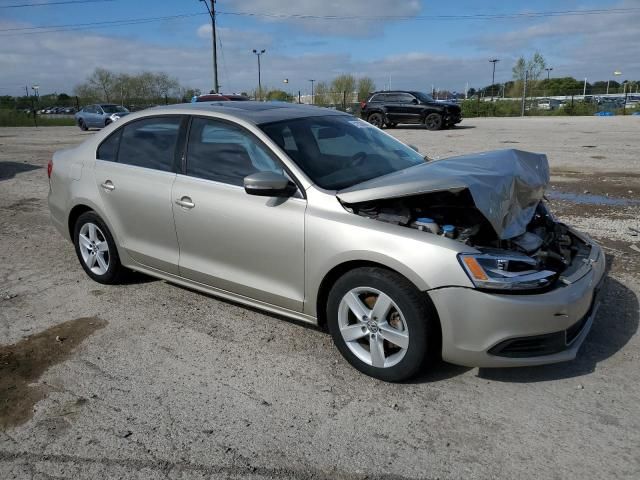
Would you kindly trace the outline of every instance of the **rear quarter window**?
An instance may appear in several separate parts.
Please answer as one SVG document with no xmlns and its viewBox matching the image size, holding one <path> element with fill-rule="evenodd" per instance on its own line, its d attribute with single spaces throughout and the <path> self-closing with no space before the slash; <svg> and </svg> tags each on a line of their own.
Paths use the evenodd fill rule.
<svg viewBox="0 0 640 480">
<path fill-rule="evenodd" d="M 108 137 L 102 142 L 98 148 L 96 158 L 101 160 L 108 161 L 112 161 L 112 162 L 117 160 L 118 148 L 122 131 L 122 127 Z"/>
</svg>

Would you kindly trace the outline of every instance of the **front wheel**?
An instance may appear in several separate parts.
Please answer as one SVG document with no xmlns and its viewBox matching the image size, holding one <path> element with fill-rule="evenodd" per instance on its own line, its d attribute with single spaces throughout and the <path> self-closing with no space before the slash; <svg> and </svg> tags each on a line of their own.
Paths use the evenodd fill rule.
<svg viewBox="0 0 640 480">
<path fill-rule="evenodd" d="M 431 113 L 426 116 L 424 120 L 425 129 L 433 131 L 441 129 L 443 123 L 442 116 L 436 113 Z"/>
<path fill-rule="evenodd" d="M 379 268 L 366 268 L 353 269 L 338 280 L 329 294 L 327 310 L 328 326 L 337 348 L 349 363 L 363 373 L 385 381 L 396 382 L 405 380 L 417 374 L 436 353 L 439 340 L 439 331 L 435 312 L 424 295 L 405 278 L 394 272 Z"/>
<path fill-rule="evenodd" d="M 87 125 L 86 124 L 83 119 L 80 119 L 78 123 L 79 128 L 83 131 L 87 131 L 88 129 Z"/>
<path fill-rule="evenodd" d="M 379 128 L 383 128 L 385 122 L 384 120 L 384 116 L 380 113 L 374 113 L 370 115 L 369 115 L 367 119 L 368 122 L 373 125 Z"/>
<path fill-rule="evenodd" d="M 97 282 L 105 284 L 114 284 L 119 283 L 125 268 L 121 265 L 115 242 L 108 228 L 101 218 L 95 212 L 89 211 L 79 216 L 74 227 L 74 242 L 76 253 L 81 264 L 87 275 Z"/>
</svg>

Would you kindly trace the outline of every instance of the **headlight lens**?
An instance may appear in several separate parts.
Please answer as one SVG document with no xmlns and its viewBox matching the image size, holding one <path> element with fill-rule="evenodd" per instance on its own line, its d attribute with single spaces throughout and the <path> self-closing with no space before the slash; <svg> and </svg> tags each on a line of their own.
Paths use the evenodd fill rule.
<svg viewBox="0 0 640 480">
<path fill-rule="evenodd" d="M 116 119 L 117 121 L 120 117 L 120 116 L 116 114 L 112 114 L 110 118 L 115 121 Z"/>
<path fill-rule="evenodd" d="M 528 256 L 508 253 L 503 254 L 495 253 L 480 253 L 478 254 L 458 254 L 460 263 L 473 283 L 477 288 L 499 290 L 527 290 L 544 288 L 550 284 L 557 273 L 549 270 L 536 270 L 537 262 Z"/>
</svg>

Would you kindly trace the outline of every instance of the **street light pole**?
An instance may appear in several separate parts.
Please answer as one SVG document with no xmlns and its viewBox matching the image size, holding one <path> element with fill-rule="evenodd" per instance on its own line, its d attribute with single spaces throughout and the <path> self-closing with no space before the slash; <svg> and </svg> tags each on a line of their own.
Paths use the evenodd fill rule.
<svg viewBox="0 0 640 480">
<path fill-rule="evenodd" d="M 311 83 L 311 103 L 312 105 L 315 104 L 314 97 L 314 85 L 315 79 L 309 79 L 309 80 Z"/>
<path fill-rule="evenodd" d="M 493 58 L 488 61 L 493 64 L 492 82 L 491 87 L 491 100 L 493 103 L 494 97 L 494 93 L 495 75 L 496 63 L 500 61 L 498 58 Z"/>
<path fill-rule="evenodd" d="M 204 3 L 211 18 L 212 32 L 213 56 L 213 93 L 219 93 L 218 73 L 217 64 L 217 38 L 216 34 L 215 13 L 215 0 L 210 0 L 211 4 L 210 7 L 206 0 L 199 0 Z"/>
<path fill-rule="evenodd" d="M 261 64 L 260 59 L 261 55 L 265 53 L 266 51 L 267 50 L 263 49 L 259 51 L 255 49 L 253 49 L 253 53 L 257 55 L 258 63 L 258 95 L 260 96 L 260 100 L 262 100 L 261 76 Z"/>
<path fill-rule="evenodd" d="M 550 78 L 550 73 L 553 69 L 552 67 L 548 67 L 544 69 L 547 71 L 547 77 L 548 83 Z"/>
</svg>

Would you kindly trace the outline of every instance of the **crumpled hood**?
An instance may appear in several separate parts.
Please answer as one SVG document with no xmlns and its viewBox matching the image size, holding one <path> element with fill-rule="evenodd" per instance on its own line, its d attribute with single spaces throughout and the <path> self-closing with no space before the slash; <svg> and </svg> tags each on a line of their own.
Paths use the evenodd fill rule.
<svg viewBox="0 0 640 480">
<path fill-rule="evenodd" d="M 442 191 L 456 192 L 468 189 L 478 210 L 487 218 L 501 239 L 509 239 L 525 233 L 527 225 L 531 220 L 549 182 L 549 167 L 546 155 L 510 149 L 486 152 L 442 159 L 415 166 L 361 183 L 337 192 L 337 197 L 343 202 L 349 204 Z"/>
</svg>

